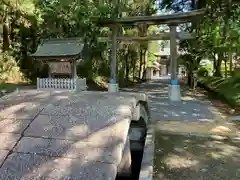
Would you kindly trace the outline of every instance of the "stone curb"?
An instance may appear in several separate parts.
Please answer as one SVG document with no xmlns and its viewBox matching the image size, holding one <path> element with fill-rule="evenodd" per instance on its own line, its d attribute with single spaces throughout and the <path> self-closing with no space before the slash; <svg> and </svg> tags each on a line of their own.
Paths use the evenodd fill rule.
<svg viewBox="0 0 240 180">
<path fill-rule="evenodd" d="M 153 125 L 149 125 L 148 128 L 144 149 L 142 163 L 141 162 L 141 167 L 140 171 L 139 180 L 152 180 L 153 178 L 153 174 L 154 156 L 154 129 Z"/>
</svg>

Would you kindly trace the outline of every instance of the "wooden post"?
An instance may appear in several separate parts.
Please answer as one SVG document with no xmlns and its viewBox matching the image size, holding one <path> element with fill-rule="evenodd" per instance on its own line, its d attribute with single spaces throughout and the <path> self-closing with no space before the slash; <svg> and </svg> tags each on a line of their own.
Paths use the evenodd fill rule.
<svg viewBox="0 0 240 180">
<path fill-rule="evenodd" d="M 171 74 L 171 80 L 177 80 L 177 43 L 176 41 L 177 37 L 177 33 L 176 29 L 177 25 L 175 24 L 171 24 L 170 27 L 170 54 L 171 62 L 170 60 Z"/>
<path fill-rule="evenodd" d="M 76 79 L 77 77 L 77 73 L 76 64 L 76 60 L 73 60 L 72 63 L 72 79 Z"/>
<path fill-rule="evenodd" d="M 37 76 L 37 89 L 41 88 L 40 87 L 40 80 Z"/>
<path fill-rule="evenodd" d="M 50 78 L 51 80 L 52 76 L 51 69 L 49 62 L 48 65 L 48 78 Z"/>
</svg>

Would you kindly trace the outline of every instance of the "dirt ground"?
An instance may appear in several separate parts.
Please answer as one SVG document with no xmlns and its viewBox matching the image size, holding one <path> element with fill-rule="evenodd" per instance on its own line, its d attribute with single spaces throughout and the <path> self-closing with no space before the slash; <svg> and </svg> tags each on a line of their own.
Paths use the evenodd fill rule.
<svg viewBox="0 0 240 180">
<path fill-rule="evenodd" d="M 224 140 L 220 139 L 216 139 L 193 136 L 174 135 L 164 134 L 160 131 L 156 131 L 155 138 L 154 180 L 236 180 L 240 179 L 240 142 L 227 139 Z"/>
</svg>

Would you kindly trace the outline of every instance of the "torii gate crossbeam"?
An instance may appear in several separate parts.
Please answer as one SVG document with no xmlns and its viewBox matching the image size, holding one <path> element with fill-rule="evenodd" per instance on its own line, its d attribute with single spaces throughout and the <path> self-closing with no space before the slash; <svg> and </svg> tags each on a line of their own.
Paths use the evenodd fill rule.
<svg viewBox="0 0 240 180">
<path fill-rule="evenodd" d="M 107 19 L 98 23 L 102 26 L 111 26 L 112 30 L 112 38 L 111 36 L 112 44 L 112 50 L 111 73 L 111 77 L 109 85 L 109 92 L 116 92 L 118 88 L 117 87 L 116 75 L 117 53 L 117 40 L 122 38 L 124 41 L 124 37 L 117 37 L 118 33 L 118 25 L 121 24 L 132 24 L 132 25 L 141 23 L 156 24 L 156 25 L 161 24 L 166 24 L 170 26 L 170 39 L 171 73 L 171 79 L 169 87 L 169 100 L 174 101 L 180 101 L 181 99 L 180 91 L 180 87 L 178 83 L 176 71 L 177 71 L 177 39 L 179 39 L 178 34 L 176 29 L 178 24 L 190 22 L 197 16 L 203 15 L 206 11 L 204 9 L 188 12 L 178 13 L 169 15 L 155 16 L 147 16 L 127 17 L 119 18 L 115 17 L 112 19 Z M 118 6 L 118 0 L 113 0 L 113 6 L 116 7 Z M 138 39 L 141 40 L 141 38 Z"/>
</svg>

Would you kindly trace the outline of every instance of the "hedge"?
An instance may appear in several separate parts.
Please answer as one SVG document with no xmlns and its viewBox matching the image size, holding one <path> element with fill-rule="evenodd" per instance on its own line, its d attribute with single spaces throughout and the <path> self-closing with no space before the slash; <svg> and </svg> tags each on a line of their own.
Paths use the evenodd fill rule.
<svg viewBox="0 0 240 180">
<path fill-rule="evenodd" d="M 211 92 L 215 97 L 224 101 L 230 105 L 230 106 L 235 107 L 240 105 L 240 78 L 238 77 L 223 78 L 217 77 L 200 77 L 198 82 L 199 86 Z"/>
</svg>

